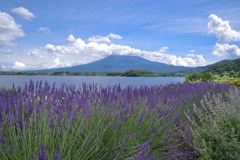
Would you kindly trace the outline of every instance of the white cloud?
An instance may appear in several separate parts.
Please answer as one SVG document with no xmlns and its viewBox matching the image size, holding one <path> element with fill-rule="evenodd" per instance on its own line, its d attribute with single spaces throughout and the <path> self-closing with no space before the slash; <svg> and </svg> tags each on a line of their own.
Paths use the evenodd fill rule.
<svg viewBox="0 0 240 160">
<path fill-rule="evenodd" d="M 189 50 L 190 53 L 195 53 L 195 50 Z"/>
<path fill-rule="evenodd" d="M 89 42 L 104 43 L 111 43 L 111 40 L 109 39 L 122 39 L 122 37 L 121 36 L 116 34 L 110 33 L 109 35 L 105 36 L 98 36 L 100 35 L 90 37 L 88 40 Z"/>
<path fill-rule="evenodd" d="M 17 61 L 13 63 L 15 64 L 12 66 L 12 69 L 17 70 L 21 70 L 26 68 L 26 65 L 23 63 Z"/>
<path fill-rule="evenodd" d="M 30 50 L 32 51 L 27 52 L 27 55 L 41 58 L 43 58 L 47 55 L 45 53 L 40 51 L 41 50 L 35 49 Z"/>
<path fill-rule="evenodd" d="M 197 64 L 200 64 L 198 65 L 203 66 L 207 64 L 206 60 L 204 59 L 203 55 L 196 55 L 197 59 Z"/>
<path fill-rule="evenodd" d="M 51 28 L 45 27 L 41 27 L 36 31 L 42 32 L 47 34 L 51 32 L 50 29 Z"/>
<path fill-rule="evenodd" d="M 54 51 L 52 52 L 56 51 L 56 50 L 55 46 L 51 44 L 47 44 L 45 47 L 45 49 L 49 51 Z"/>
<path fill-rule="evenodd" d="M 214 47 L 214 50 L 212 54 L 220 57 L 224 57 L 233 58 L 240 57 L 240 50 L 237 45 L 221 44 L 217 43 Z"/>
<path fill-rule="evenodd" d="M 98 36 L 93 36 L 88 39 L 89 42 L 103 43 L 109 43 L 112 41 L 108 38 L 110 37 L 102 36 L 96 35 Z"/>
<path fill-rule="evenodd" d="M 190 53 L 186 55 L 188 56 L 186 57 L 194 57 L 196 56 L 192 53 Z"/>
<path fill-rule="evenodd" d="M 73 35 L 69 35 L 66 41 L 69 42 L 75 42 L 75 37 Z"/>
<path fill-rule="evenodd" d="M 186 55 L 188 56 L 186 57 L 195 57 L 195 53 L 194 55 L 195 51 L 196 50 L 189 50 L 190 53 Z"/>
<path fill-rule="evenodd" d="M 122 39 L 122 37 L 121 36 L 116 34 L 110 33 L 107 37 L 114 39 Z"/>
<path fill-rule="evenodd" d="M 24 35 L 24 33 L 22 29 L 21 30 L 21 25 L 17 24 L 13 18 L 11 16 L 4 12 L 0 12 L 0 46 L 14 45 L 10 42 L 13 40 L 17 38 L 25 36 Z"/>
<path fill-rule="evenodd" d="M 236 31 L 232 29 L 229 23 L 229 21 L 224 21 L 220 18 L 214 14 L 213 14 L 209 16 L 210 21 L 208 24 L 209 32 L 212 33 L 216 34 L 216 35 L 218 38 L 218 43 L 216 43 L 214 47 L 214 51 L 212 53 L 213 55 L 224 58 L 236 58 L 240 57 L 240 49 L 235 45 L 231 45 L 227 43 L 232 42 L 240 41 L 240 32 Z"/>
<path fill-rule="evenodd" d="M 134 48 L 124 45 L 113 44 L 94 42 L 85 42 L 80 38 L 76 38 L 72 35 L 69 35 L 67 39 L 68 44 L 59 46 L 60 45 L 47 44 L 44 48 L 40 49 L 35 49 L 28 52 L 28 55 L 37 58 L 35 64 L 39 66 L 34 68 L 51 68 L 71 66 L 76 65 L 89 63 L 106 57 L 110 55 L 131 55 L 140 56 L 149 60 L 179 66 L 193 66 L 204 65 L 205 61 L 202 55 L 198 55 L 194 57 L 183 57 L 169 54 L 169 48 L 165 46 L 158 51 L 147 51 Z"/>
<path fill-rule="evenodd" d="M 197 57 L 199 61 L 205 62 L 205 60 L 202 55 L 196 55 L 196 57 Z"/>
<path fill-rule="evenodd" d="M 35 18 L 34 14 L 29 11 L 23 7 L 17 7 L 19 8 L 14 8 L 13 7 L 12 12 L 17 14 L 23 18 L 27 20 L 33 20 L 31 19 Z"/>
<path fill-rule="evenodd" d="M 167 53 L 169 48 L 165 46 L 166 47 L 161 47 L 159 51 L 157 52 L 163 53 Z"/>
<path fill-rule="evenodd" d="M 226 43 L 234 41 L 240 41 L 240 32 L 233 30 L 229 24 L 229 21 L 224 21 L 220 18 L 214 14 L 211 14 L 209 17 L 210 22 L 209 20 L 208 26 L 209 32 L 215 34 L 217 36 L 219 44 L 220 43 Z"/>
<path fill-rule="evenodd" d="M 179 56 L 178 57 L 174 56 L 171 57 L 174 59 L 170 59 L 173 61 L 169 62 L 173 65 L 178 66 L 195 66 L 196 65 L 196 61 L 191 58 L 183 58 Z"/>
<path fill-rule="evenodd" d="M 51 61 L 52 63 L 45 64 L 44 63 L 43 68 L 51 69 L 49 68 L 56 68 L 67 67 L 72 66 L 70 65 L 72 64 L 67 61 L 62 60 L 58 57 L 56 58 Z"/>
</svg>

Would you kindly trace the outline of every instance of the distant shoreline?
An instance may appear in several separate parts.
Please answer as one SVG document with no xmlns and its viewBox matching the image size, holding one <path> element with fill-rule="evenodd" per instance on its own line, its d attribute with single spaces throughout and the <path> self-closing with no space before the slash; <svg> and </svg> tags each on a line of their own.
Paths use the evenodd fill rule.
<svg viewBox="0 0 240 160">
<path fill-rule="evenodd" d="M 50 73 L 38 72 L 16 72 L 4 71 L 0 71 L 0 76 L 112 76 L 129 77 L 185 77 L 186 75 L 182 73 L 157 73 L 145 74 L 137 75 L 139 74 L 131 75 L 126 74 L 126 72 L 121 73 L 119 72 L 106 72 L 108 73 L 100 72 L 54 72 Z"/>
</svg>

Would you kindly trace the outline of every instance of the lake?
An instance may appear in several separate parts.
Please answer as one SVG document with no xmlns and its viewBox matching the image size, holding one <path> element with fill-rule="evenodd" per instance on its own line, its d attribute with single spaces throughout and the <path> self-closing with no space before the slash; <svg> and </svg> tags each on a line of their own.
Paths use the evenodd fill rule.
<svg viewBox="0 0 240 160">
<path fill-rule="evenodd" d="M 183 83 L 185 79 L 184 77 L 133 77 L 103 76 L 0 76 L 0 87 L 1 89 L 3 87 L 7 89 L 12 88 L 14 82 L 15 87 L 21 86 L 21 87 L 25 86 L 25 84 L 30 82 L 30 80 L 34 81 L 35 83 L 42 80 L 43 82 L 47 81 L 50 85 L 51 84 L 55 83 L 56 87 L 60 87 L 62 84 L 71 85 L 75 85 L 76 87 L 80 86 L 84 83 L 89 84 L 96 84 L 100 86 L 100 85 L 104 87 L 110 85 L 116 85 L 120 84 L 123 88 L 129 85 L 132 85 L 133 87 L 137 87 L 145 85 L 147 86 L 158 85 L 165 85 L 171 83 Z"/>
</svg>

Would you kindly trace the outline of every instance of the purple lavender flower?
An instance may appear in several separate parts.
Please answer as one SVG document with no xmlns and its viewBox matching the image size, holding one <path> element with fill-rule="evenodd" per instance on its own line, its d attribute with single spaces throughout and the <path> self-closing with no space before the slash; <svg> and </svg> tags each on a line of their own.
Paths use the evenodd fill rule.
<svg viewBox="0 0 240 160">
<path fill-rule="evenodd" d="M 146 159 L 150 151 L 150 144 L 152 140 L 152 139 L 147 140 L 145 143 L 138 145 L 139 147 L 140 145 L 141 150 L 138 154 L 138 158 L 139 160 L 144 159 Z"/>
<path fill-rule="evenodd" d="M 12 151 L 14 151 L 14 143 L 12 143 L 11 148 Z"/>
<path fill-rule="evenodd" d="M 5 135 L 4 137 L 4 132 L 2 132 L 0 136 L 0 141 L 3 145 L 4 144 L 7 142 Z"/>
<path fill-rule="evenodd" d="M 121 89 L 120 85 L 103 87 L 101 86 L 83 84 L 78 90 L 73 86 L 63 86 L 59 88 L 49 85 L 46 81 L 45 85 L 41 80 L 35 87 L 32 81 L 23 88 L 17 87 L 13 92 L 8 92 L 5 94 L 0 89 L 0 127 L 7 128 L 9 124 L 18 127 L 16 134 L 28 134 L 27 130 L 31 124 L 30 122 L 36 123 L 36 126 L 40 126 L 44 123 L 42 120 L 46 110 L 50 122 L 48 127 L 53 128 L 53 132 L 57 131 L 59 134 L 53 134 L 55 139 L 61 136 L 61 132 L 58 128 L 65 129 L 69 131 L 75 123 L 79 123 L 79 115 L 83 116 L 81 124 L 85 124 L 78 128 L 79 134 L 83 135 L 89 132 L 88 126 L 91 125 L 91 119 L 96 117 L 102 120 L 102 115 L 106 116 L 106 122 L 104 116 L 104 122 L 100 121 L 94 122 L 95 127 L 101 127 L 100 131 L 107 126 L 114 131 L 110 134 L 115 134 L 112 139 L 117 138 L 114 148 L 123 148 L 127 143 L 127 147 L 137 146 L 133 143 L 141 143 L 137 148 L 141 149 L 137 159 L 146 159 L 153 160 L 160 157 L 149 156 L 154 152 L 158 152 L 158 148 L 166 151 L 164 156 L 159 158 L 169 158 L 196 156 L 199 153 L 188 151 L 186 146 L 190 138 L 190 134 L 186 127 L 189 123 L 185 121 L 182 112 L 192 108 L 192 103 L 200 104 L 200 99 L 208 92 L 211 94 L 226 91 L 231 87 L 224 84 L 203 83 L 191 84 L 171 84 L 164 86 L 150 86 L 152 87 L 143 86 L 136 88 L 129 86 Z M 48 155 L 44 143 L 38 155 L 40 159 L 48 159 Z M 0 137 L 0 143 L 6 144 L 6 142 L 13 143 L 7 135 Z M 60 155 L 61 147 L 55 154 L 55 159 L 61 159 Z M 190 111 L 189 117 L 193 116 L 192 112 Z M 35 120 L 29 121 L 34 116 Z M 108 120 L 111 121 L 111 125 L 108 124 Z M 122 140 L 119 143 L 119 135 Z M 151 141 L 145 141 L 152 137 Z M 163 137 L 157 140 L 153 138 Z M 22 147 L 22 140 L 19 142 Z M 116 154 L 118 151 L 111 151 Z M 119 157 L 122 156 L 119 151 Z M 63 132 L 71 134 L 70 132 Z M 128 127 L 132 126 L 136 128 Z M 59 127 L 56 129 L 55 126 Z M 36 136 L 41 137 L 41 135 Z"/>
<path fill-rule="evenodd" d="M 54 160 L 61 160 L 61 154 L 60 156 L 61 148 L 60 146 L 56 153 L 54 157 Z"/>
<path fill-rule="evenodd" d="M 51 129 L 55 127 L 54 120 L 54 118 L 51 118 L 49 126 L 50 129 L 51 127 Z"/>
<path fill-rule="evenodd" d="M 42 142 L 41 149 L 39 152 L 38 157 L 39 160 L 48 160 L 48 155 L 47 151 L 45 147 L 45 144 L 43 143 Z"/>
</svg>

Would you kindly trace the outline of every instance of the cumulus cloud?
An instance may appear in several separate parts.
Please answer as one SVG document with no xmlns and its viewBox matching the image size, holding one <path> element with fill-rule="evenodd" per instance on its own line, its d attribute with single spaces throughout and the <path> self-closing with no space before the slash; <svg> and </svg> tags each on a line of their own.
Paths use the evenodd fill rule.
<svg viewBox="0 0 240 160">
<path fill-rule="evenodd" d="M 71 62 L 70 64 L 67 60 L 62 60 L 62 59 L 58 57 L 56 58 L 51 61 L 52 63 L 45 64 L 44 63 L 43 68 L 51 69 L 49 68 L 54 68 L 67 67 L 71 66 Z"/>
<path fill-rule="evenodd" d="M 96 35 L 98 36 L 93 36 L 88 39 L 89 42 L 103 43 L 109 43 L 112 41 L 108 38 L 110 37 L 102 36 Z"/>
<path fill-rule="evenodd" d="M 66 41 L 69 42 L 75 42 L 75 37 L 73 35 L 69 35 Z"/>
<path fill-rule="evenodd" d="M 14 45 L 10 42 L 13 40 L 17 38 L 25 36 L 25 35 L 22 29 L 21 30 L 21 25 L 17 24 L 13 18 L 8 14 L 4 12 L 0 12 L 0 46 Z"/>
<path fill-rule="evenodd" d="M 190 50 L 188 55 L 187 53 L 187 57 L 195 57 L 195 53 L 194 55 L 195 51 L 196 50 L 191 50 Z"/>
<path fill-rule="evenodd" d="M 169 48 L 165 46 L 166 47 L 161 47 L 159 51 L 157 52 L 163 53 L 167 53 Z"/>
<path fill-rule="evenodd" d="M 30 11 L 23 7 L 17 7 L 19 8 L 14 8 L 13 7 L 12 12 L 17 14 L 23 18 L 27 20 L 33 20 L 31 19 L 35 18 L 34 14 L 30 12 Z"/>
<path fill-rule="evenodd" d="M 50 30 L 50 28 L 46 27 L 40 27 L 37 31 L 48 34 L 48 33 L 52 32 Z"/>
<path fill-rule="evenodd" d="M 232 29 L 229 23 L 229 21 L 224 21 L 216 15 L 215 14 L 211 14 L 209 17 L 209 21 L 208 26 L 209 32 L 215 34 L 217 36 L 219 44 L 220 43 L 226 43 L 234 41 L 240 41 L 240 32 L 236 31 Z"/>
<path fill-rule="evenodd" d="M 28 52 L 28 56 L 36 57 L 39 64 L 45 63 L 40 67 L 47 68 L 54 68 L 71 66 L 76 65 L 89 63 L 106 57 L 110 55 L 131 55 L 140 56 L 149 60 L 179 66 L 192 66 L 205 65 L 205 61 L 202 55 L 197 55 L 194 57 L 183 57 L 169 54 L 169 48 L 165 46 L 160 48 L 158 51 L 147 51 L 134 48 L 129 46 L 110 43 L 101 43 L 93 41 L 87 42 L 84 41 L 80 38 L 76 38 L 70 34 L 66 40 L 68 43 L 64 45 L 58 45 L 48 44 L 41 49 L 35 49 Z M 111 36 L 113 37 L 113 33 Z"/>
<path fill-rule="evenodd" d="M 197 59 L 197 64 L 201 66 L 203 66 L 207 64 L 206 60 L 204 59 L 203 55 L 196 55 Z"/>
<path fill-rule="evenodd" d="M 122 39 L 122 37 L 121 36 L 116 34 L 110 33 L 107 37 L 114 39 Z"/>
<path fill-rule="evenodd" d="M 186 55 L 188 56 L 186 57 L 194 57 L 196 56 L 192 53 L 190 53 Z"/>
<path fill-rule="evenodd" d="M 17 61 L 13 63 L 15 64 L 12 66 L 12 69 L 17 70 L 21 70 L 26 68 L 26 65 L 23 63 Z"/>
<path fill-rule="evenodd" d="M 212 14 L 209 16 L 209 20 L 210 20 L 208 24 L 209 31 L 210 33 L 214 33 L 217 36 L 218 40 L 214 47 L 214 51 L 212 53 L 213 55 L 224 58 L 228 58 L 233 59 L 231 58 L 236 58 L 240 57 L 240 50 L 237 45 L 232 45 L 228 44 L 231 42 L 235 42 L 240 41 L 240 32 L 232 29 L 229 23 L 229 21 L 224 21 L 220 18 L 214 14 Z"/>
<path fill-rule="evenodd" d="M 51 44 L 47 44 L 45 47 L 46 50 L 51 51 L 56 51 L 55 46 Z"/>
<path fill-rule="evenodd" d="M 41 58 L 43 58 L 47 55 L 43 52 L 39 52 L 41 51 L 38 49 L 32 49 L 31 51 L 27 52 L 27 55 L 36 57 Z"/>
<path fill-rule="evenodd" d="M 220 57 L 224 57 L 233 58 L 240 57 L 240 50 L 237 45 L 221 44 L 217 43 L 214 47 L 213 55 L 219 56 Z"/>
<path fill-rule="evenodd" d="M 89 42 L 104 43 L 111 43 L 111 40 L 109 39 L 121 39 L 123 38 L 119 35 L 111 33 L 112 34 L 110 34 L 106 36 L 98 36 L 100 35 L 90 37 L 88 40 Z"/>
</svg>

